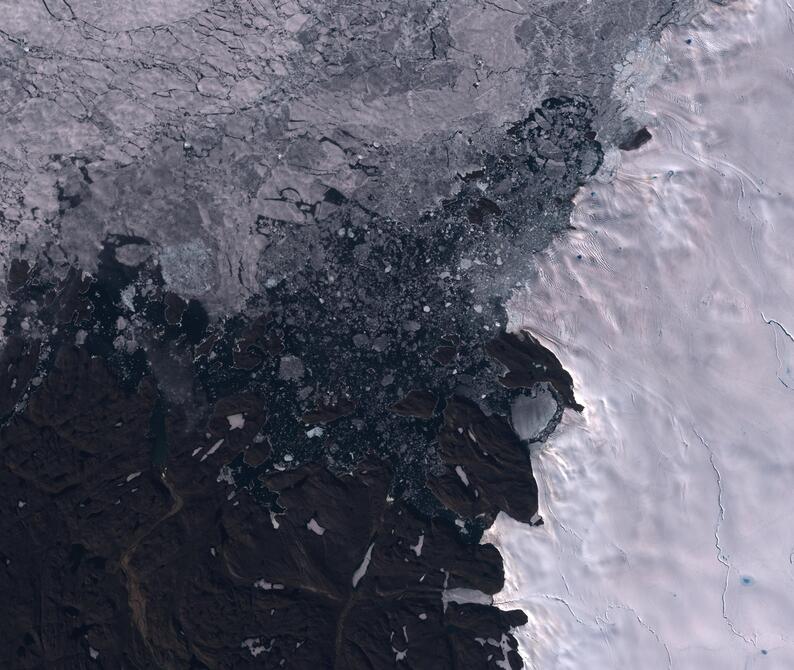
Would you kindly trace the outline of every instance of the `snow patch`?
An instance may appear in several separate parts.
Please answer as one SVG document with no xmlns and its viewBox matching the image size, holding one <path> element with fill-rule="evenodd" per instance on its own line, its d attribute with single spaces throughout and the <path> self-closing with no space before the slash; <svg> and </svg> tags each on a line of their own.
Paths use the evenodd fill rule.
<svg viewBox="0 0 794 670">
<path fill-rule="evenodd" d="M 411 545 L 410 548 L 415 554 L 417 557 L 421 556 L 423 546 L 424 542 L 424 533 L 421 533 L 415 545 Z"/>
<path fill-rule="evenodd" d="M 358 584 L 365 574 L 371 559 L 371 556 L 374 545 L 372 542 L 369 546 L 361 563 L 352 576 L 352 584 L 353 588 L 356 588 Z"/>
<path fill-rule="evenodd" d="M 226 416 L 227 421 L 229 425 L 229 430 L 235 430 L 242 429 L 245 424 L 245 419 L 243 413 L 237 413 L 230 415 Z"/>
<path fill-rule="evenodd" d="M 227 464 L 221 467 L 216 481 L 220 483 L 222 482 L 227 484 L 234 487 L 235 481 L 234 474 L 232 470 Z"/>
<path fill-rule="evenodd" d="M 261 644 L 261 638 L 246 638 L 241 644 L 241 648 L 247 648 L 253 657 L 256 657 L 261 654 L 270 650 L 270 647 L 266 647 Z"/>
<path fill-rule="evenodd" d="M 221 439 L 214 443 L 212 447 L 201 457 L 200 462 L 204 462 L 207 458 L 217 452 L 223 443 L 225 439 Z"/>
<path fill-rule="evenodd" d="M 321 526 L 313 517 L 307 524 L 307 528 L 316 534 L 322 536 L 327 530 Z"/>
<path fill-rule="evenodd" d="M 286 587 L 282 584 L 278 583 L 273 583 L 269 582 L 264 579 L 260 579 L 255 582 L 253 586 L 260 589 L 265 590 L 282 590 Z"/>
<path fill-rule="evenodd" d="M 464 485 L 467 487 L 469 486 L 469 480 L 467 475 L 464 469 L 459 465 L 455 466 L 455 471 L 457 475 Z"/>
</svg>

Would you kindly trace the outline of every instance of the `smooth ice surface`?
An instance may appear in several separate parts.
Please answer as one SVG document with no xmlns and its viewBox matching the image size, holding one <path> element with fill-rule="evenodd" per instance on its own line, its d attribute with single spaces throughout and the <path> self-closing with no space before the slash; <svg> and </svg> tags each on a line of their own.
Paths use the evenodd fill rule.
<svg viewBox="0 0 794 670">
<path fill-rule="evenodd" d="M 546 384 L 538 384 L 527 394 L 522 394 L 515 399 L 512 406 L 511 417 L 514 429 L 519 437 L 523 440 L 530 440 L 538 437 L 547 427 L 549 423 L 554 417 L 557 410 L 557 403 L 548 389 Z"/>
<path fill-rule="evenodd" d="M 542 527 L 534 528 L 500 517 L 486 539 L 496 542 L 505 555 L 508 582 L 495 601 L 527 610 L 531 622 L 519 632 L 527 666 L 545 670 L 591 668 L 794 669 L 794 527 L 791 514 L 794 479 L 794 390 L 790 387 L 794 325 L 794 27 L 794 12 L 784 0 L 712 8 L 695 26 L 667 31 L 662 45 L 671 62 L 666 74 L 648 93 L 647 110 L 654 140 L 638 151 L 624 154 L 611 182 L 591 185 L 578 196 L 574 231 L 545 254 L 538 283 L 512 301 L 512 326 L 528 326 L 552 348 L 575 379 L 577 397 L 586 407 L 583 417 L 567 412 L 559 429 L 533 458 L 541 490 Z"/>
</svg>

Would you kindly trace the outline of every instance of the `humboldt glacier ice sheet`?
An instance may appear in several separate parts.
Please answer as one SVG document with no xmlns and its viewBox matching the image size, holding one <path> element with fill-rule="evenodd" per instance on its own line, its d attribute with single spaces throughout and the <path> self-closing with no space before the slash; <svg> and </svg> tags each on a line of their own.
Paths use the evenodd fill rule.
<svg viewBox="0 0 794 670">
<path fill-rule="evenodd" d="M 691 26 L 668 29 L 661 44 L 669 64 L 663 77 L 647 93 L 646 114 L 654 140 L 602 170 L 601 181 L 580 190 L 572 220 L 575 230 L 551 246 L 540 265 L 541 281 L 512 298 L 511 325 L 535 329 L 573 374 L 584 415 L 565 414 L 562 426 L 534 456 L 545 525 L 530 529 L 501 516 L 487 536 L 506 554 L 507 585 L 496 601 L 526 609 L 531 621 L 520 633 L 523 652 L 530 668 L 655 668 L 702 669 L 794 667 L 794 525 L 790 522 L 794 471 L 794 391 L 789 383 L 794 312 L 794 181 L 791 171 L 794 137 L 794 11 L 784 0 L 716 5 Z"/>
</svg>

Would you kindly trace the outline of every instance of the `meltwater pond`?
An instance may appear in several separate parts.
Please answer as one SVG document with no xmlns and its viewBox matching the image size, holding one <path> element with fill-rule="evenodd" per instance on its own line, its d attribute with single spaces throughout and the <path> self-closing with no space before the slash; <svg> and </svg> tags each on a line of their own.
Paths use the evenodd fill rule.
<svg viewBox="0 0 794 670">
<path fill-rule="evenodd" d="M 627 668 L 733 669 L 794 667 L 794 525 L 791 520 L 794 479 L 794 189 L 794 10 L 785 0 L 714 5 L 694 25 L 666 31 L 661 47 L 669 62 L 665 74 L 647 93 L 644 113 L 654 140 L 614 161 L 612 173 L 579 194 L 571 232 L 543 255 L 538 281 L 511 301 L 512 324 L 536 332 L 573 374 L 584 415 L 566 414 L 559 429 L 533 456 L 541 492 L 542 527 L 523 526 L 501 516 L 487 537 L 504 552 L 508 582 L 495 601 L 527 610 L 531 621 L 520 634 L 527 666 L 542 669 Z"/>
</svg>

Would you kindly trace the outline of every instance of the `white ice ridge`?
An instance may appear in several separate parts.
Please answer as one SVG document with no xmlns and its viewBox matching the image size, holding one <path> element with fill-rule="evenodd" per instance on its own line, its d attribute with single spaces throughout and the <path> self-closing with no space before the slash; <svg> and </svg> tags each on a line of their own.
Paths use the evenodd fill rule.
<svg viewBox="0 0 794 670">
<path fill-rule="evenodd" d="M 531 621 L 517 632 L 527 667 L 542 670 L 624 669 L 730 670 L 794 668 L 794 524 L 791 520 L 794 480 L 794 377 L 794 175 L 794 10 L 783 0 L 739 1 L 713 7 L 693 26 L 666 31 L 661 45 L 670 61 L 666 74 L 648 91 L 647 122 L 654 139 L 641 149 L 612 158 L 613 174 L 579 192 L 573 217 L 574 230 L 542 256 L 538 281 L 511 301 L 511 326 L 531 328 L 559 357 L 574 379 L 584 414 L 566 412 L 558 431 L 531 457 L 539 483 L 542 527 L 523 526 L 501 515 L 485 539 L 497 543 L 505 558 L 506 586 L 494 601 L 504 608 L 522 607 Z"/>
</svg>

